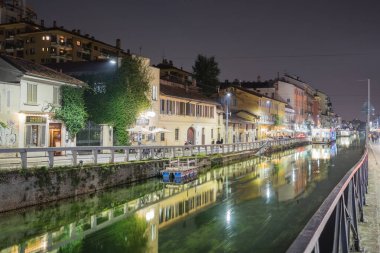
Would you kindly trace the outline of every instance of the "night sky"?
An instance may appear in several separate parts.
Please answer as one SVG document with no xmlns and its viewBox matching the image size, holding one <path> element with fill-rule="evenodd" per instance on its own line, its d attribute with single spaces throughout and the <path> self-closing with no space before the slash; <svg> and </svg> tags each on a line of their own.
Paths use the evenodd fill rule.
<svg viewBox="0 0 380 253">
<path fill-rule="evenodd" d="M 136 0 L 111 0 L 105 1 L 83 0 L 50 1 L 28 0 L 28 4 L 37 12 L 39 19 L 44 19 L 46 25 L 51 26 L 54 19 L 58 25 L 70 29 L 80 29 L 82 34 L 87 33 L 98 39 L 114 45 L 117 37 L 121 39 L 123 49 L 129 49 L 133 52 L 151 58 L 153 64 L 159 63 L 163 57 L 173 61 L 176 66 L 190 70 L 198 53 L 216 57 L 221 70 L 220 80 L 230 79 L 255 80 L 261 75 L 261 80 L 276 78 L 278 72 L 296 75 L 316 88 L 328 93 L 332 99 L 335 111 L 345 119 L 365 118 L 360 109 L 367 98 L 367 82 L 358 82 L 359 79 L 371 78 L 372 94 L 371 99 L 378 115 L 380 112 L 380 67 L 380 0 L 320 0 L 316 1 L 294 0 Z"/>
</svg>

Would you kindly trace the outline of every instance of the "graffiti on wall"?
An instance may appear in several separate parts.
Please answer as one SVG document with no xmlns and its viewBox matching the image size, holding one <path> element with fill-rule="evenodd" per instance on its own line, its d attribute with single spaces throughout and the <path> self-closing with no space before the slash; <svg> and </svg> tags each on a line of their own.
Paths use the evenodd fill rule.
<svg viewBox="0 0 380 253">
<path fill-rule="evenodd" d="M 14 146 L 16 143 L 17 138 L 14 121 L 9 120 L 8 122 L 7 122 L 5 127 L 1 126 L 0 127 L 0 147 L 7 147 Z"/>
</svg>

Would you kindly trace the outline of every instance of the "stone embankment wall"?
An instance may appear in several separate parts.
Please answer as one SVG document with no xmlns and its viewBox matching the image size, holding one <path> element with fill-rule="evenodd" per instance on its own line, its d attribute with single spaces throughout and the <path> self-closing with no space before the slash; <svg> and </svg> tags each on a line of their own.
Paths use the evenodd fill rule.
<svg viewBox="0 0 380 253">
<path fill-rule="evenodd" d="M 143 161 L 121 164 L 115 164 L 101 165 L 89 167 L 66 167 L 50 169 L 44 168 L 15 170 L 11 171 L 0 171 L 0 212 L 3 212 L 25 207 L 75 196 L 100 190 L 123 184 L 129 183 L 155 177 L 159 174 L 160 169 L 164 167 L 166 161 Z M 225 165 L 233 162 L 237 160 L 247 159 L 253 156 L 251 152 L 244 152 L 240 153 L 233 153 L 226 155 L 219 154 L 207 157 L 198 158 L 198 163 L 202 168 L 203 171 L 213 167 Z M 271 147 L 267 152 L 271 152 L 296 147 L 294 146 Z M 297 146 L 308 144 L 297 144 Z"/>
</svg>

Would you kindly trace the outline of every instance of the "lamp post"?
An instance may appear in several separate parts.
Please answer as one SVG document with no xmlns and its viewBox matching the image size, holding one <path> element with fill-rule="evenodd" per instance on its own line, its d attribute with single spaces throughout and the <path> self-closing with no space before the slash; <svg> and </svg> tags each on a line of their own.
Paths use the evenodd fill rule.
<svg viewBox="0 0 380 253">
<path fill-rule="evenodd" d="M 366 79 L 368 80 L 357 80 L 360 81 L 367 81 L 368 88 L 367 93 L 367 119 L 366 136 L 366 140 L 368 140 L 370 129 L 370 115 L 371 111 L 370 98 L 370 79 Z"/>
<path fill-rule="evenodd" d="M 225 138 L 225 142 L 227 145 L 228 141 L 228 128 L 229 112 L 229 102 L 231 95 L 231 94 L 229 91 L 226 95 L 226 125 Z"/>
</svg>

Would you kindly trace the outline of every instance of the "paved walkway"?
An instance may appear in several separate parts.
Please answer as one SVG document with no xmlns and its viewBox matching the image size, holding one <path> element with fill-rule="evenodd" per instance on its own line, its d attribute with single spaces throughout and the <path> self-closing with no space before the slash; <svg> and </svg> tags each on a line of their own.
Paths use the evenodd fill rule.
<svg viewBox="0 0 380 253">
<path fill-rule="evenodd" d="M 364 223 L 359 223 L 359 233 L 361 240 L 361 247 L 363 247 L 364 252 L 379 253 L 380 251 L 380 144 L 378 143 L 376 144 L 371 144 L 369 151 L 369 179 L 368 194 L 366 195 L 367 205 L 364 207 L 365 221 Z"/>
</svg>

